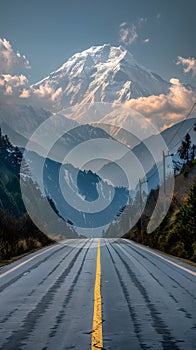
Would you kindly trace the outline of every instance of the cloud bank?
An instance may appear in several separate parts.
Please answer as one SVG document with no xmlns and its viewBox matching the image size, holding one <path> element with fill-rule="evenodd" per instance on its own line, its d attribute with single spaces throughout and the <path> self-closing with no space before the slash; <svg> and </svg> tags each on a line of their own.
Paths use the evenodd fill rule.
<svg viewBox="0 0 196 350">
<path fill-rule="evenodd" d="M 185 118 L 190 109 L 196 100 L 196 91 L 185 87 L 181 83 L 178 79 L 172 78 L 170 80 L 171 86 L 170 86 L 168 94 L 161 94 L 157 96 L 153 95 L 146 97 L 142 97 L 125 102 L 125 107 L 134 109 L 149 119 L 155 124 L 158 129 L 162 130 Z"/>
<path fill-rule="evenodd" d="M 0 76 L 0 92 L 4 95 L 16 96 L 19 97 L 25 87 L 27 87 L 28 80 L 27 80 L 26 76 L 22 75 L 23 74 L 16 76 L 18 75 L 2 74 Z"/>
<path fill-rule="evenodd" d="M 52 108 L 54 103 L 61 97 L 62 93 L 62 88 L 57 88 L 56 90 L 47 83 L 43 84 L 38 88 L 33 88 L 28 86 L 28 81 L 27 77 L 23 74 L 17 74 L 18 72 L 26 70 L 30 68 L 30 64 L 26 57 L 20 53 L 14 51 L 9 41 L 5 39 L 0 39 L 0 94 L 5 98 L 17 98 L 19 102 L 27 102 L 27 99 L 29 104 L 35 104 L 48 109 Z"/>
<path fill-rule="evenodd" d="M 26 57 L 18 52 L 15 52 L 12 47 L 9 41 L 0 38 L 0 72 L 5 73 L 11 73 L 16 72 L 16 70 L 26 69 L 30 68 L 30 66 L 29 62 Z"/>
</svg>

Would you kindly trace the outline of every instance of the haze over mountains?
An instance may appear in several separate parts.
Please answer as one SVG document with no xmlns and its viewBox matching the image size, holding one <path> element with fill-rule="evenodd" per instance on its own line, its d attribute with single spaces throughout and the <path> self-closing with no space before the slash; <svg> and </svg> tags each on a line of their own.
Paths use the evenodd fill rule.
<svg viewBox="0 0 196 350">
<path fill-rule="evenodd" d="M 26 161 L 28 161 L 33 180 L 38 183 L 43 193 L 51 198 L 64 219 L 83 227 L 99 227 L 111 222 L 129 200 L 127 189 L 132 196 L 137 188 L 139 179 L 149 175 L 148 191 L 160 184 L 162 179 L 154 168 L 158 166 L 161 170 L 162 154 L 163 150 L 175 153 L 182 139 L 187 131 L 191 130 L 192 141 L 195 142 L 195 135 L 193 131 L 194 119 L 184 120 L 159 134 L 159 129 L 152 124 L 150 109 L 158 103 L 159 107 L 164 103 L 162 112 L 163 118 L 165 105 L 171 108 L 170 102 L 176 103 L 176 91 L 182 99 L 189 97 L 189 108 L 195 91 L 190 87 L 184 87 L 175 79 L 170 82 L 164 81 L 161 77 L 138 64 L 130 52 L 121 46 L 102 45 L 104 46 L 94 46 L 73 56 L 58 69 L 41 81 L 31 86 L 28 91 L 30 97 L 26 99 L 26 106 L 20 98 L 0 101 L 0 124 L 4 133 L 8 134 L 12 142 L 23 150 L 27 143 Z M 79 213 L 72 208 L 69 202 L 63 202 L 63 187 L 69 194 L 69 186 L 73 193 L 68 196 L 70 201 L 76 193 L 79 198 L 74 200 L 78 207 L 84 201 L 90 206 Z M 130 101 L 147 101 L 142 99 L 154 97 L 147 109 L 148 119 L 132 107 Z M 105 213 L 99 210 L 97 215 L 91 215 L 91 208 L 98 198 L 103 205 L 110 202 L 112 192 L 116 193 L 109 207 L 112 212 Z M 44 179 L 39 179 L 45 158 Z M 45 108 L 40 108 L 35 96 L 40 98 Z M 63 173 L 62 181 L 63 185 L 59 183 L 61 164 Z M 156 119 L 164 123 L 160 116 L 160 110 Z M 168 117 L 169 125 L 173 120 Z M 28 143 L 29 138 L 33 139 Z M 179 120 L 177 115 L 176 122 Z"/>
</svg>

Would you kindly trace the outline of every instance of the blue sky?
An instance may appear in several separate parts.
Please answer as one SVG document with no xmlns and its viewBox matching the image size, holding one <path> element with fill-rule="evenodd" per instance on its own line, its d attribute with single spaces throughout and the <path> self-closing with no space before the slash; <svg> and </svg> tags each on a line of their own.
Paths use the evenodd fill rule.
<svg viewBox="0 0 196 350">
<path fill-rule="evenodd" d="M 28 1 L 24 0 L 0 0 L 0 37 L 9 40 L 13 48 L 26 55 L 30 62 L 31 68 L 28 72 L 29 83 L 33 83 L 44 77 L 57 68 L 76 52 L 84 50 L 93 45 L 100 45 L 107 43 L 126 46 L 132 53 L 139 63 L 157 73 L 166 79 L 175 77 L 186 83 L 196 86 L 196 80 L 190 72 L 184 74 L 182 64 L 176 65 L 177 57 L 196 57 L 195 35 L 196 31 L 195 15 L 196 11 L 196 2 L 192 0 L 174 0 L 170 1 L 144 0 L 133 1 L 129 0 L 114 1 L 116 0 L 74 0 L 70 1 L 64 0 L 49 1 L 43 0 Z M 120 40 L 120 35 L 124 42 Z"/>
</svg>

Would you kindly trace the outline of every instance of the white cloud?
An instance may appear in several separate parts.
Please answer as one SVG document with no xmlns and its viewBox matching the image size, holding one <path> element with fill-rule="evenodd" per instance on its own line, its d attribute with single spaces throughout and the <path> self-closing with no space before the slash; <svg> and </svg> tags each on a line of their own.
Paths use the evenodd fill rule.
<svg viewBox="0 0 196 350">
<path fill-rule="evenodd" d="M 62 93 L 62 88 L 60 87 L 56 89 L 51 86 L 47 81 L 45 84 L 43 84 L 36 88 L 37 87 L 23 87 L 18 94 L 19 100 L 18 98 L 18 102 L 21 101 L 21 103 L 27 103 L 33 105 L 35 105 L 48 110 L 54 110 L 58 109 L 58 105 L 60 106 L 61 99 Z M 0 79 L 0 83 L 1 85 L 1 81 Z"/>
<path fill-rule="evenodd" d="M 26 89 L 23 89 L 20 95 L 18 96 L 21 98 L 26 99 L 30 97 L 30 90 Z"/>
<path fill-rule="evenodd" d="M 127 22 L 123 22 L 120 24 L 120 28 L 126 26 L 127 24 Z"/>
<path fill-rule="evenodd" d="M 150 39 L 148 38 L 146 38 L 142 41 L 145 43 L 149 43 Z"/>
<path fill-rule="evenodd" d="M 45 98 L 49 99 L 54 102 L 55 101 L 62 95 L 62 88 L 59 88 L 55 90 L 52 86 L 50 86 L 49 82 L 46 82 L 46 83 L 39 86 L 39 88 L 33 89 L 32 88 L 32 93 L 36 96 L 42 99 Z"/>
<path fill-rule="evenodd" d="M 138 33 L 137 33 L 135 24 L 128 25 L 126 22 L 122 22 L 120 26 L 120 41 L 124 43 L 126 45 L 131 45 L 138 37 Z"/>
<path fill-rule="evenodd" d="M 5 74 L 1 74 L 0 77 L 0 91 L 3 95 L 7 95 L 18 96 L 20 95 L 23 89 L 27 87 L 28 81 L 25 75 L 15 75 Z"/>
<path fill-rule="evenodd" d="M 20 55 L 22 54 L 14 51 L 9 41 L 5 39 L 0 39 L 0 93 L 4 96 L 12 97 L 16 97 L 16 98 L 20 97 L 24 98 L 30 95 L 27 91 L 28 91 L 28 81 L 26 76 L 22 74 L 13 74 L 18 71 L 30 68 L 29 62 L 24 55 Z"/>
<path fill-rule="evenodd" d="M 181 64 L 186 67 L 184 67 L 184 72 L 187 73 L 191 73 L 192 70 L 192 76 L 195 77 L 196 75 L 196 59 L 194 58 L 184 58 L 180 56 L 178 56 L 178 61 L 176 63 L 177 65 Z"/>
<path fill-rule="evenodd" d="M 178 80 L 180 79 L 175 78 L 171 78 L 170 81 L 171 84 L 176 85 L 181 85 L 180 81 Z"/>
<path fill-rule="evenodd" d="M 56 90 L 47 83 L 42 85 L 38 88 L 28 87 L 28 79 L 23 75 L 0 74 L 0 94 L 6 98 L 10 97 L 14 98 L 14 97 L 18 99 L 18 102 L 23 101 L 30 104 L 39 106 L 48 109 L 53 108 L 59 101 L 61 97 L 62 93 L 62 88 L 57 88 Z"/>
<path fill-rule="evenodd" d="M 140 32 L 143 25 L 145 25 L 148 20 L 148 18 L 144 17 L 139 17 L 135 22 L 135 23 L 122 22 L 119 27 L 119 31 L 120 41 L 124 43 L 126 45 L 130 45 L 134 42 L 135 42 L 138 37 L 140 36 Z M 140 42 L 147 43 L 151 40 L 147 37 L 142 40 Z"/>
<path fill-rule="evenodd" d="M 7 95 L 13 95 L 13 90 L 12 86 L 8 85 L 4 87 L 6 88 L 5 89 L 4 94 Z"/>
<path fill-rule="evenodd" d="M 15 72 L 18 70 L 30 68 L 30 66 L 29 62 L 24 55 L 22 55 L 18 52 L 14 52 L 14 51 L 9 41 L 0 38 L 0 72 L 4 74 L 6 73 L 10 73 Z"/>
<path fill-rule="evenodd" d="M 179 80 L 173 77 L 170 81 L 171 85 L 168 94 L 152 95 L 148 97 L 141 97 L 137 99 L 133 99 L 125 103 L 128 108 L 132 108 L 136 110 L 149 119 L 161 130 L 172 125 L 172 124 L 177 122 L 183 119 L 195 101 L 196 97 L 196 92 L 183 86 Z"/>
<path fill-rule="evenodd" d="M 59 88 L 55 91 L 53 93 L 51 97 L 51 100 L 54 101 L 58 100 L 58 97 L 59 99 L 62 95 L 62 88 L 61 87 Z"/>
<path fill-rule="evenodd" d="M 12 85 L 14 87 L 18 87 L 23 86 L 27 84 L 27 80 L 26 76 L 22 75 L 22 74 L 18 76 L 18 75 L 13 76 L 15 75 L 6 74 L 2 74 L 1 76 L 5 83 L 8 84 Z"/>
</svg>

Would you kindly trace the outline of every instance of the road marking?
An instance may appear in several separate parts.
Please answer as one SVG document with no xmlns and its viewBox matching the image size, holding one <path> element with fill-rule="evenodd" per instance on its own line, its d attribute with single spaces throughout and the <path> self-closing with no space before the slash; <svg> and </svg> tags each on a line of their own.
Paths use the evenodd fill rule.
<svg viewBox="0 0 196 350">
<path fill-rule="evenodd" d="M 136 246 L 140 249 L 144 250 L 154 255 L 167 262 L 176 267 L 178 267 L 178 268 L 183 270 L 194 276 L 196 276 L 196 272 L 193 271 L 174 262 L 166 258 L 165 258 L 162 256 L 146 248 L 139 245 L 126 240 L 127 239 L 123 239 L 131 245 Z"/>
<path fill-rule="evenodd" d="M 103 343 L 102 322 L 102 308 L 101 287 L 101 268 L 100 247 L 100 239 L 98 242 L 97 254 L 96 269 L 96 276 L 94 290 L 94 311 L 93 315 L 92 336 L 92 341 L 91 350 L 97 350 L 98 348 L 101 349 L 103 348 Z"/>
<path fill-rule="evenodd" d="M 56 247 L 57 247 L 56 243 L 55 245 L 45 250 L 44 251 L 37 254 L 26 260 L 19 264 L 15 266 L 9 270 L 1 274 L 0 273 L 0 278 L 2 278 L 7 275 L 21 267 L 31 261 L 38 257 L 55 248 Z"/>
</svg>

